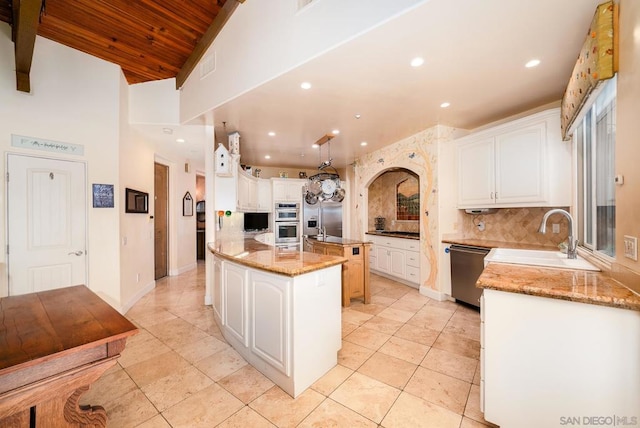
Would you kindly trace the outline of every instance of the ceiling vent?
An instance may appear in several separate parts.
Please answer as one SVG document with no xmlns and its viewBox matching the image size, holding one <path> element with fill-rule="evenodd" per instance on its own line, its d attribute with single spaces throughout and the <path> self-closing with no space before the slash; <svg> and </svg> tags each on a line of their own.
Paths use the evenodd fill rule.
<svg viewBox="0 0 640 428">
<path fill-rule="evenodd" d="M 200 78 L 202 79 L 206 77 L 210 74 L 214 72 L 216 68 L 216 56 L 215 51 L 207 56 L 203 58 L 200 64 Z"/>
<path fill-rule="evenodd" d="M 296 0 L 297 2 L 297 11 L 299 11 L 303 9 L 315 1 L 317 0 Z"/>
</svg>

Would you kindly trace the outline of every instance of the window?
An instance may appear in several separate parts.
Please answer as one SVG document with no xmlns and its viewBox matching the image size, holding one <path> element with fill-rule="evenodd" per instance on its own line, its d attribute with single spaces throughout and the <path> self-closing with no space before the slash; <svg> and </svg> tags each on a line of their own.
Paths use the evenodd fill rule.
<svg viewBox="0 0 640 428">
<path fill-rule="evenodd" d="M 411 176 L 398 183 L 396 187 L 396 220 L 420 220 L 419 212 L 420 208 L 419 181 L 416 177 Z"/>
<path fill-rule="evenodd" d="M 577 151 L 577 207 L 578 237 L 581 245 L 595 253 L 603 254 L 610 257 L 615 257 L 615 185 L 614 180 L 615 172 L 616 98 L 616 77 L 606 82 L 595 98 L 595 100 L 574 132 L 574 139 Z"/>
</svg>

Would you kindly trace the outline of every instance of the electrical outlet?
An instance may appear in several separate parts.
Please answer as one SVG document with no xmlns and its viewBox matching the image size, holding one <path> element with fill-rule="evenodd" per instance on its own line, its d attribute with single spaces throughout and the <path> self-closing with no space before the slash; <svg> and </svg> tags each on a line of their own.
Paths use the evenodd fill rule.
<svg viewBox="0 0 640 428">
<path fill-rule="evenodd" d="M 560 225 L 558 224 L 552 224 L 552 233 L 555 234 L 559 234 L 560 232 Z"/>
<path fill-rule="evenodd" d="M 639 260 L 638 259 L 637 246 L 637 237 L 635 237 L 624 235 L 624 253 L 625 257 L 629 258 L 635 261 Z"/>
</svg>

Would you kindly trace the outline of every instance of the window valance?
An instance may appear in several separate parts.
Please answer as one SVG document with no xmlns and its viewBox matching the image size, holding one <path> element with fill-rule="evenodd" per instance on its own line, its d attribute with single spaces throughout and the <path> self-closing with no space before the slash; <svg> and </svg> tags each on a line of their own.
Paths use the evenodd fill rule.
<svg viewBox="0 0 640 428">
<path fill-rule="evenodd" d="M 618 6 L 612 0 L 598 6 L 579 56 L 572 73 L 562 101 L 561 116 L 562 137 L 566 140 L 570 138 L 569 131 L 576 117 L 580 112 L 590 93 L 597 87 L 599 82 L 613 77 L 618 68 L 617 59 Z"/>
</svg>

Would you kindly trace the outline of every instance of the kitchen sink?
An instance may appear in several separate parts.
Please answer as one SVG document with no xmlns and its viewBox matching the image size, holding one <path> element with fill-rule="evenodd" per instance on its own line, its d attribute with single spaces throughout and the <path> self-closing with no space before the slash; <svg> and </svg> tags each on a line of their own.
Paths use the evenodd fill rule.
<svg viewBox="0 0 640 428">
<path fill-rule="evenodd" d="M 489 262 L 528 265 L 580 270 L 599 271 L 601 270 L 580 256 L 576 259 L 568 259 L 566 254 L 559 251 L 528 250 L 516 249 L 493 248 L 485 258 L 485 264 Z"/>
</svg>

